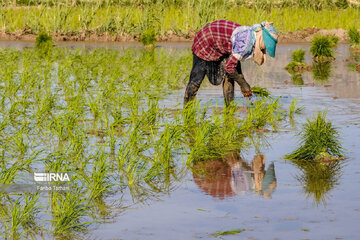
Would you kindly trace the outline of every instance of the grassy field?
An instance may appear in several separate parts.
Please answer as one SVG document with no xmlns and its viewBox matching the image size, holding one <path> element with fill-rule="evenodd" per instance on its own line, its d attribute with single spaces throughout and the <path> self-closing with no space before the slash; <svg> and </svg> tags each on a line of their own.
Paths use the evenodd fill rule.
<svg viewBox="0 0 360 240">
<path fill-rule="evenodd" d="M 3 1 L 3 6 L 0 10 L 0 31 L 8 33 L 23 32 L 37 34 L 43 31 L 51 33 L 63 33 L 75 35 L 92 33 L 101 34 L 137 36 L 147 29 L 154 29 L 157 35 L 176 35 L 189 38 L 204 25 L 214 20 L 223 19 L 232 20 L 244 25 L 251 25 L 265 20 L 274 22 L 280 32 L 294 31 L 312 27 L 327 29 L 341 28 L 346 29 L 359 25 L 360 13 L 357 2 L 337 1 L 255 1 L 251 4 L 244 1 L 211 1 L 207 0 L 189 1 L 85 1 L 72 3 L 71 1 Z"/>
</svg>

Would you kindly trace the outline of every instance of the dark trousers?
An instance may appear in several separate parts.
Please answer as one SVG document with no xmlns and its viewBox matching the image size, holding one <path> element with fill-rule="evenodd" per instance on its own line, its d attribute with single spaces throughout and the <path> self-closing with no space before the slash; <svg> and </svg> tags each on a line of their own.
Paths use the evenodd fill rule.
<svg viewBox="0 0 360 240">
<path fill-rule="evenodd" d="M 217 61 L 206 61 L 200 58 L 193 54 L 193 64 L 191 72 L 189 81 L 185 91 L 184 102 L 185 105 L 190 101 L 194 99 L 201 84 L 206 74 L 211 84 L 218 85 L 222 83 L 223 89 L 224 99 L 227 106 L 233 101 L 234 97 L 234 79 L 238 78 L 231 77 L 224 69 L 224 65 L 226 60 L 228 56 L 224 56 L 224 57 Z M 239 75 L 243 76 L 242 73 L 240 61 L 239 61 L 235 72 L 231 75 Z"/>
</svg>

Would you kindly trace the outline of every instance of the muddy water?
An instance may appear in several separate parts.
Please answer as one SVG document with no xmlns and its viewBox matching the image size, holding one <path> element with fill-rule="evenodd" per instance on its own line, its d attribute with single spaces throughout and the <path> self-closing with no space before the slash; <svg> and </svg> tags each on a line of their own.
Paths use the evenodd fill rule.
<svg viewBox="0 0 360 240">
<path fill-rule="evenodd" d="M 299 181 L 296 176 L 300 174 L 299 168 L 282 158 L 296 148 L 298 139 L 295 135 L 296 129 L 290 126 L 282 128 L 279 132 L 266 134 L 269 146 L 261 148 L 261 160 L 253 148 L 236 157 L 241 159 L 240 164 L 234 164 L 230 156 L 225 163 L 214 160 L 207 166 L 202 166 L 212 177 L 200 177 L 190 171 L 175 190 L 168 195 L 162 196 L 160 201 L 151 201 L 144 205 L 127 210 L 112 223 L 102 225 L 88 235 L 101 239 L 210 239 L 213 232 L 237 229 L 247 229 L 237 235 L 222 236 L 223 239 L 358 239 L 360 235 L 360 192 L 358 187 L 360 183 L 360 97 L 360 74 L 349 71 L 344 60 L 349 57 L 348 46 L 343 44 L 338 47 L 330 78 L 324 82 L 315 82 L 312 73 L 303 74 L 303 85 L 299 86 L 293 83 L 290 76 L 283 68 L 289 62 L 291 51 L 301 47 L 308 50 L 310 45 L 279 45 L 275 59 L 270 59 L 265 66 L 257 67 L 253 62 L 244 62 L 243 69 L 245 76 L 251 84 L 269 88 L 273 95 L 281 97 L 281 101 L 286 109 L 294 97 L 299 99 L 298 104 L 305 107 L 302 114 L 296 116 L 297 128 L 317 110 L 328 110 L 328 119 L 339 128 L 347 157 L 334 178 L 338 179 L 333 186 L 327 189 L 320 202 L 316 202 L 314 196 L 306 190 L 306 183 Z M 197 96 L 203 104 L 208 103 L 222 105 L 223 101 L 221 88 L 204 85 Z M 184 90 L 179 90 L 162 102 L 164 107 L 181 106 Z M 236 101 L 245 104 L 237 90 Z M 311 58 L 307 55 L 306 62 L 311 64 Z"/>
<path fill-rule="evenodd" d="M 344 60 L 349 57 L 348 45 L 340 45 L 337 49 L 336 60 L 332 65 L 331 73 L 328 81 L 315 82 L 312 73 L 303 73 L 301 84 L 292 82 L 292 78 L 283 68 L 289 62 L 292 51 L 299 48 L 307 50 L 306 62 L 310 64 L 309 45 L 279 45 L 275 59 L 269 59 L 263 67 L 258 67 L 252 62 L 243 62 L 243 71 L 250 84 L 268 88 L 274 96 L 279 96 L 285 110 L 296 96 L 299 105 L 306 107 L 303 113 L 296 116 L 296 128 L 286 123 L 277 133 L 265 133 L 268 145 L 260 147 L 261 155 L 253 149 L 226 157 L 226 161 L 212 160 L 208 164 L 197 167 L 206 171 L 209 175 L 203 176 L 196 172 L 188 171 L 170 194 L 159 194 L 159 200 L 150 200 L 141 205 L 131 205 L 131 201 L 123 203 L 131 207 L 107 223 L 100 224 L 86 235 L 90 239 L 211 239 L 211 233 L 236 229 L 246 229 L 237 235 L 222 236 L 223 239 L 360 239 L 360 193 L 359 189 L 360 179 L 360 73 L 349 71 Z M 301 175 L 299 168 L 282 158 L 296 148 L 298 139 L 295 134 L 302 124 L 318 110 L 327 110 L 327 117 L 340 131 L 347 158 L 338 172 L 334 173 L 334 184 L 326 189 L 325 183 L 319 179 L 318 188 L 320 192 L 324 192 L 321 202 L 316 202 L 314 196 L 309 189 L 309 183 L 300 181 L 297 176 Z M 209 103 L 223 105 L 223 100 L 221 87 L 215 87 L 204 84 L 197 95 L 202 104 Z M 161 102 L 161 106 L 166 108 L 181 107 L 183 99 L 184 89 L 180 89 Z M 92 48 L 101 47 L 120 49 L 126 47 L 141 47 L 137 45 L 64 43 L 60 46 Z M 0 42 L 0 47 L 31 47 L 33 43 L 8 43 Z M 159 47 L 184 49 L 188 50 L 189 44 L 163 45 Z M 237 87 L 236 100 L 239 104 L 246 104 Z M 129 199 L 129 196 L 114 195 L 112 199 Z"/>
</svg>

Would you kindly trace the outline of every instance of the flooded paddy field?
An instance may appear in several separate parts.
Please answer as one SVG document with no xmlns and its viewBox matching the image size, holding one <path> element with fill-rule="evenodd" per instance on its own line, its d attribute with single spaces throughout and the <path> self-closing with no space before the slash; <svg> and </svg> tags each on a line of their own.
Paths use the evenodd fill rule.
<svg viewBox="0 0 360 240">
<path fill-rule="evenodd" d="M 2 44 L 0 52 L 3 65 L 0 70 L 1 84 L 1 184 L 22 186 L 31 172 L 69 172 L 71 176 L 70 190 L 66 192 L 41 191 L 37 193 L 24 190 L 1 193 L 0 214 L 3 237 L 29 239 L 57 238 L 64 239 L 357 239 L 360 235 L 360 194 L 358 187 L 360 180 L 359 146 L 360 134 L 360 75 L 349 66 L 349 45 L 339 45 L 336 50 L 336 60 L 326 69 L 331 71 L 320 76 L 312 72 L 293 77 L 283 68 L 289 63 L 292 50 L 302 48 L 307 51 L 305 61 L 310 64 L 309 44 L 278 45 L 276 57 L 259 68 L 251 61 L 242 63 L 243 72 L 250 85 L 268 88 L 272 97 L 264 99 L 258 96 L 248 100 L 243 98 L 237 85 L 235 96 L 235 107 L 227 112 L 224 108 L 222 88 L 203 84 L 197 95 L 198 103 L 183 111 L 183 95 L 191 65 L 190 45 L 184 44 L 180 47 L 168 45 L 158 47 L 152 54 L 136 46 L 100 45 L 108 50 L 85 46 L 55 47 L 51 57 L 37 56 L 33 49 L 22 49 L 22 45 L 15 46 L 20 50 L 10 50 L 11 46 Z M 318 111 L 327 111 L 326 117 L 339 131 L 345 158 L 336 164 L 323 165 L 310 171 L 283 157 L 299 147 L 299 133 L 304 123 L 315 116 Z M 294 98 L 301 111 L 290 114 Z M 329 174 L 323 175 L 324 165 Z M 25 69 L 31 74 L 23 74 Z"/>
</svg>

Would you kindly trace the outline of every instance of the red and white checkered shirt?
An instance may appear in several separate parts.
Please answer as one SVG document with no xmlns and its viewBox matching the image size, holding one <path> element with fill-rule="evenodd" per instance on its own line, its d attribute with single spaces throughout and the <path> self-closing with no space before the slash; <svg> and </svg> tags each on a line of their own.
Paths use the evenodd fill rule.
<svg viewBox="0 0 360 240">
<path fill-rule="evenodd" d="M 223 55 L 229 55 L 225 65 L 225 70 L 230 73 L 234 72 L 239 60 L 232 55 L 232 44 L 230 39 L 233 31 L 236 27 L 240 26 L 239 24 L 231 21 L 225 20 L 219 20 L 211 23 L 203 27 L 195 36 L 194 41 L 192 47 L 192 52 L 200 58 L 207 61 L 216 61 L 220 59 Z"/>
</svg>

